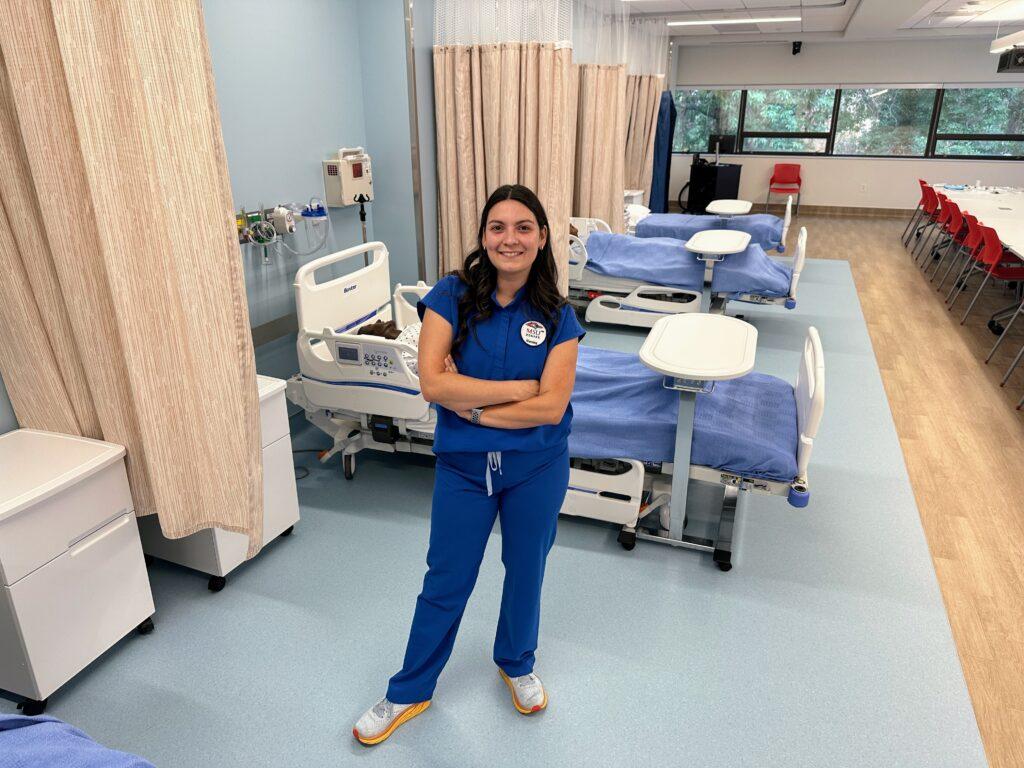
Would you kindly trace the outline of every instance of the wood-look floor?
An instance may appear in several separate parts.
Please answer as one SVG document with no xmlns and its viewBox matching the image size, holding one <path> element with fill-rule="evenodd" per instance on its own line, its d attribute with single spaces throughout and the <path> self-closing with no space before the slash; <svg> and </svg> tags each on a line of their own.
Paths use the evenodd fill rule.
<svg viewBox="0 0 1024 768">
<path fill-rule="evenodd" d="M 1024 389 L 1024 364 L 1003 389 L 998 384 L 1009 362 L 1024 343 L 1024 317 L 1020 318 L 990 365 L 983 362 L 996 337 L 985 326 L 992 309 L 1011 303 L 1013 295 L 993 287 L 961 327 L 958 321 L 968 302 L 963 297 L 953 313 L 947 312 L 934 284 L 927 283 L 899 241 L 906 219 L 804 216 L 795 225 L 809 228 L 808 257 L 847 259 L 850 263 L 906 461 L 912 485 L 990 765 L 994 768 L 1024 768 L 1024 469 L 1024 414 L 1014 408 Z"/>
</svg>

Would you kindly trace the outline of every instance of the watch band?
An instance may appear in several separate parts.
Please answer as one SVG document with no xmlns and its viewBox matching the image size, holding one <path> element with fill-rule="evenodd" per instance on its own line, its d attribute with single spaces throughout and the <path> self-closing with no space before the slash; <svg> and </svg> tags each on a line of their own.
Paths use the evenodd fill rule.
<svg viewBox="0 0 1024 768">
<path fill-rule="evenodd" d="M 470 411 L 470 419 L 471 423 L 479 425 L 481 417 L 483 413 L 483 408 L 472 408 Z"/>
</svg>

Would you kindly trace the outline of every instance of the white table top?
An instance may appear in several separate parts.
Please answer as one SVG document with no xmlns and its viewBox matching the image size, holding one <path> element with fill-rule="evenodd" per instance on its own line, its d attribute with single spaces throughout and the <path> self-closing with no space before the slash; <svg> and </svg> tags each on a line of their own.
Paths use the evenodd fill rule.
<svg viewBox="0 0 1024 768">
<path fill-rule="evenodd" d="M 652 328 L 639 353 L 641 361 L 648 367 L 667 376 L 701 381 L 734 379 L 753 371 L 757 342 L 757 330 L 750 324 L 732 317 L 699 313 L 680 313 L 659 319 Z"/>
<path fill-rule="evenodd" d="M 752 205 L 751 201 L 735 199 L 721 199 L 713 200 L 706 208 L 706 213 L 726 216 L 745 215 L 750 212 Z"/>
<path fill-rule="evenodd" d="M 968 188 L 963 190 L 948 190 L 941 184 L 934 184 L 935 191 L 946 196 L 963 210 L 977 217 L 981 223 L 996 229 L 1004 245 L 1020 256 L 1024 256 L 1024 193 L 1004 191 L 999 192 L 989 189 Z"/>
<path fill-rule="evenodd" d="M 686 243 L 686 248 L 694 253 L 708 255 L 725 255 L 743 252 L 749 246 L 750 238 L 750 233 L 733 230 L 703 230 L 693 235 Z"/>
</svg>

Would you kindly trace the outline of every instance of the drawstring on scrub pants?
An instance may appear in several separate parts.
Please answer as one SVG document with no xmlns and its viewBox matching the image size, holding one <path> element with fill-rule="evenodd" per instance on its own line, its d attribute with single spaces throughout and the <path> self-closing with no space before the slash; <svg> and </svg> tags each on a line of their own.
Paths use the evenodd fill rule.
<svg viewBox="0 0 1024 768">
<path fill-rule="evenodd" d="M 486 479 L 487 495 L 491 496 L 493 492 L 491 472 L 496 470 L 498 474 L 502 474 L 501 465 L 502 455 L 500 451 L 492 451 L 487 453 L 487 464 Z"/>
</svg>

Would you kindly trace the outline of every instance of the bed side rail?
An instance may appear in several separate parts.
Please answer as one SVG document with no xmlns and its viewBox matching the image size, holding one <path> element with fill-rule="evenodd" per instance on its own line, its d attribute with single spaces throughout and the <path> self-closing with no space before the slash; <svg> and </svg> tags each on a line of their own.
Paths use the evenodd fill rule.
<svg viewBox="0 0 1024 768">
<path fill-rule="evenodd" d="M 590 233 L 595 232 L 599 232 L 612 233 L 611 226 L 601 219 L 589 217 L 570 217 L 570 224 L 577 228 L 579 233 L 579 237 L 585 244 Z"/>
<path fill-rule="evenodd" d="M 407 285 L 397 284 L 393 296 L 394 319 L 398 328 L 401 330 L 414 323 L 419 322 L 419 318 L 416 306 L 416 302 L 426 296 L 433 287 L 419 280 L 415 285 Z M 416 301 L 411 301 L 406 297 L 410 295 L 415 296 Z"/>
<path fill-rule="evenodd" d="M 580 237 L 569 234 L 569 250 L 568 277 L 569 281 L 582 279 L 584 270 L 588 260 L 587 250 L 584 241 Z"/>
<path fill-rule="evenodd" d="M 389 303 L 391 297 L 387 247 L 381 242 L 377 241 L 360 245 L 321 257 L 304 265 L 297 271 L 294 284 L 299 330 L 316 336 L 328 328 L 343 333 L 360 325 L 362 319 L 375 315 Z M 369 264 L 348 274 L 317 283 L 316 272 L 367 253 L 373 254 Z"/>
<path fill-rule="evenodd" d="M 777 250 L 781 253 L 785 250 L 787 236 L 792 220 L 792 205 L 793 199 L 791 194 L 787 199 L 783 223 L 783 227 L 780 242 L 780 246 Z"/>
<path fill-rule="evenodd" d="M 789 292 L 789 299 L 796 301 L 798 283 L 806 258 L 807 232 L 806 227 L 801 227 L 799 235 L 793 264 L 791 280 Z"/>
<path fill-rule="evenodd" d="M 806 479 L 813 443 L 819 428 L 825 405 L 825 370 L 824 357 L 820 337 L 816 328 L 809 327 L 795 387 L 799 441 L 797 453 L 798 478 Z"/>
</svg>

